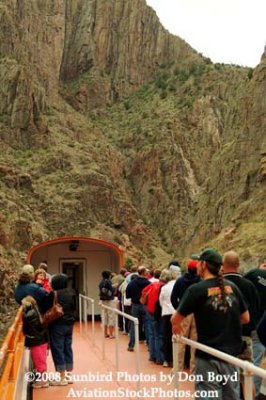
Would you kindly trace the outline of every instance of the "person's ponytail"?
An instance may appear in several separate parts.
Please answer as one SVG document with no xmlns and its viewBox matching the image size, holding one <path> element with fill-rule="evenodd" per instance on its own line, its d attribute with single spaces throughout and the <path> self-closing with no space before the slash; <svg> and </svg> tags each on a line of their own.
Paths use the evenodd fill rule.
<svg viewBox="0 0 266 400">
<path fill-rule="evenodd" d="M 221 296 L 220 309 L 221 309 L 225 312 L 227 312 L 229 304 L 228 301 L 226 293 L 226 291 L 224 283 L 224 279 L 223 275 L 220 270 L 220 265 L 216 264 L 211 264 L 207 262 L 206 262 L 209 272 L 214 275 L 217 279 L 219 287 L 221 292 Z"/>
</svg>

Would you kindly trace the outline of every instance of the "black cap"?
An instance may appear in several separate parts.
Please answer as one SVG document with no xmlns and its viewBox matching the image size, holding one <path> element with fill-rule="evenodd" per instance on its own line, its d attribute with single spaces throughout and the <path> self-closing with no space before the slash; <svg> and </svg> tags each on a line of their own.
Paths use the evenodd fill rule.
<svg viewBox="0 0 266 400">
<path fill-rule="evenodd" d="M 222 257 L 215 249 L 211 248 L 208 248 L 204 250 L 198 255 L 193 255 L 192 258 L 197 260 L 202 261 L 213 263 L 220 266 L 221 264 L 222 266 Z"/>
</svg>

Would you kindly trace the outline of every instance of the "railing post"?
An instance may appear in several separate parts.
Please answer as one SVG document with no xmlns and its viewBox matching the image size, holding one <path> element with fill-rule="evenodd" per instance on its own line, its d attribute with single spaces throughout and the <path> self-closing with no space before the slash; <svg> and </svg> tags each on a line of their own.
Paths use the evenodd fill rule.
<svg viewBox="0 0 266 400">
<path fill-rule="evenodd" d="M 118 315 L 119 314 L 115 313 L 115 347 L 116 351 L 115 349 L 116 355 L 116 370 L 119 371 L 119 347 L 118 349 L 119 345 L 118 340 L 119 336 L 118 329 Z"/>
<path fill-rule="evenodd" d="M 179 340 L 179 336 L 175 335 L 172 336 L 173 354 L 173 364 L 174 382 L 174 386 L 176 390 L 176 393 L 178 393 L 179 389 L 179 382 L 178 375 L 179 369 L 178 371 L 178 366 L 179 360 L 178 362 L 179 344 L 180 344 Z M 178 399 L 178 397 L 175 397 L 175 399 Z"/>
<path fill-rule="evenodd" d="M 135 340 L 136 358 L 136 374 L 139 375 L 140 375 L 140 363 L 139 346 L 139 322 L 137 318 L 135 318 L 134 323 Z M 138 380 L 137 384 L 137 388 L 140 389 L 140 380 Z"/>
<path fill-rule="evenodd" d="M 251 372 L 246 369 L 246 365 L 245 365 L 243 370 L 244 380 L 244 399 L 250 400 L 248 399 L 253 399 L 253 375 Z M 246 362 L 247 364 L 248 367 L 248 362 Z"/>
<path fill-rule="evenodd" d="M 94 347 L 95 341 L 95 312 L 94 299 L 88 297 L 81 294 L 79 294 L 79 311 L 80 329 L 80 333 L 81 335 L 83 330 L 82 325 L 82 318 L 85 325 L 85 333 L 88 334 L 88 303 L 89 301 L 91 305 L 92 321 L 92 343 Z"/>
<path fill-rule="evenodd" d="M 123 314 L 122 318 L 123 333 L 126 333 L 126 319 Z M 122 307 L 122 311 L 124 314 L 124 295 L 122 295 L 121 302 Z"/>
<path fill-rule="evenodd" d="M 84 303 L 85 317 L 85 333 L 88 334 L 88 322 L 87 307 L 88 301 L 85 297 L 84 299 Z"/>
<path fill-rule="evenodd" d="M 82 298 L 81 296 L 83 295 L 79 294 L 79 317 L 80 331 L 80 335 L 82 332 Z"/>
<path fill-rule="evenodd" d="M 105 357 L 105 315 L 103 305 L 101 305 L 101 316 L 102 332 L 102 358 L 104 361 Z"/>
<path fill-rule="evenodd" d="M 91 303 L 92 317 L 92 341 L 94 347 L 95 341 L 95 308 L 94 301 L 93 299 Z"/>
<path fill-rule="evenodd" d="M 83 319 L 84 325 L 86 320 L 86 316 L 85 303 L 86 301 L 84 296 L 82 296 L 82 303 L 83 315 Z"/>
</svg>

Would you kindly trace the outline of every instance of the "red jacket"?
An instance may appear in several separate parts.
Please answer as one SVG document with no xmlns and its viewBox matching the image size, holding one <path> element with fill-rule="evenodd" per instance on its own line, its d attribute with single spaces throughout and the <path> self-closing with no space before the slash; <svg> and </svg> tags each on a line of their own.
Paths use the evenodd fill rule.
<svg viewBox="0 0 266 400">
<path fill-rule="evenodd" d="M 52 289 L 51 288 L 50 283 L 48 278 L 46 278 L 44 279 L 43 288 L 49 293 L 50 293 Z"/>
<path fill-rule="evenodd" d="M 40 284 L 37 279 L 37 282 L 35 281 L 38 285 L 42 287 L 46 292 L 50 293 L 52 289 L 51 288 L 50 283 L 48 278 L 44 278 L 43 282 L 44 283 Z"/>
<path fill-rule="evenodd" d="M 149 313 L 154 314 L 156 301 L 159 299 L 160 289 L 165 283 L 161 281 L 159 281 L 157 282 L 151 283 L 151 284 L 147 286 L 142 290 L 142 294 L 146 293 L 147 295 L 147 301 L 146 306 Z"/>
</svg>

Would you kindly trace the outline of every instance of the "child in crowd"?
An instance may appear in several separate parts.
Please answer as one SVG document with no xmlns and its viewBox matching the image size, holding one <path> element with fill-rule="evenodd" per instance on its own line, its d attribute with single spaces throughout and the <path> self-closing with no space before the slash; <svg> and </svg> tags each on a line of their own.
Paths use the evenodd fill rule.
<svg viewBox="0 0 266 400">
<path fill-rule="evenodd" d="M 48 332 L 46 327 L 42 325 L 41 316 L 37 304 L 35 300 L 32 296 L 27 296 L 22 300 L 23 314 L 22 320 L 23 322 L 23 332 L 25 336 L 25 346 L 29 347 L 32 361 L 36 372 L 36 376 L 37 380 L 32 386 L 37 389 L 41 388 L 45 388 L 49 386 L 48 380 L 43 379 L 43 373 L 47 371 L 47 363 L 48 341 Z"/>
<path fill-rule="evenodd" d="M 49 281 L 49 280 L 46 276 L 46 272 L 44 269 L 38 268 L 35 272 L 35 277 L 34 279 L 35 283 L 42 287 L 46 292 L 50 293 L 52 289 L 51 288 Z"/>
</svg>

